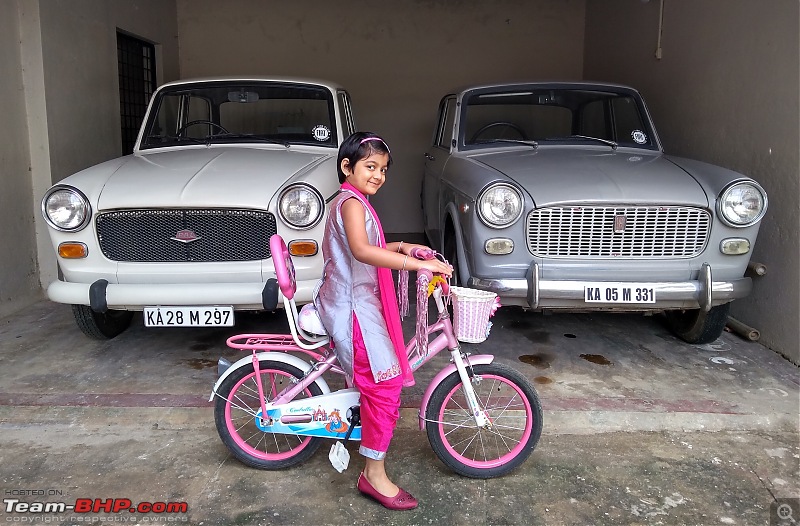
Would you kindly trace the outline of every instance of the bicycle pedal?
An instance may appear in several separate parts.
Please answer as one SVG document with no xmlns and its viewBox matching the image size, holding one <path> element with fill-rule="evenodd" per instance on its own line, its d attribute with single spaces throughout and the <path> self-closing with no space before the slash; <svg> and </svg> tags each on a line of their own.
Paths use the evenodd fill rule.
<svg viewBox="0 0 800 526">
<path fill-rule="evenodd" d="M 350 455 L 348 451 L 340 441 L 336 441 L 331 448 L 329 455 L 329 459 L 334 468 L 340 473 L 347 469 L 349 463 Z"/>
</svg>

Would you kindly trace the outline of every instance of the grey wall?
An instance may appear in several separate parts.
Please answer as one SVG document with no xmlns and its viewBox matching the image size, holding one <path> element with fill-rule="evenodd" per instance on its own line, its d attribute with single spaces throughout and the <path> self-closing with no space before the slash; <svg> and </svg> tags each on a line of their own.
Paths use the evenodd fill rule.
<svg viewBox="0 0 800 526">
<path fill-rule="evenodd" d="M 431 140 L 440 98 L 459 85 L 510 80 L 552 78 L 580 79 L 583 65 L 584 0 L 494 0 L 488 3 L 463 0 L 406 0 L 398 3 L 381 0 L 345 0 L 313 3 L 266 0 L 177 0 L 181 55 L 181 73 L 185 77 L 219 74 L 258 74 L 315 77 L 333 80 L 346 87 L 352 96 L 358 128 L 383 134 L 391 148 L 395 163 L 381 192 L 375 196 L 375 204 L 387 233 L 423 232 L 419 196 L 425 149 Z"/>
<path fill-rule="evenodd" d="M 4 226 L 0 231 L 0 287 L 0 318 L 41 297 L 38 276 L 38 265 L 36 257 L 33 198 L 28 141 L 28 132 L 19 41 L 20 37 L 19 4 L 15 1 L 0 2 L 0 69 L 3 73 L 0 83 L 0 100 L 4 100 L 0 130 L 0 181 L 2 185 L 0 192 L 0 208 L 3 212 Z"/>
<path fill-rule="evenodd" d="M 50 185 L 79 170 L 122 154 L 120 127 L 116 33 L 118 29 L 155 44 L 157 49 L 158 81 L 163 82 L 179 77 L 176 3 L 168 0 L 15 0 L 20 4 L 21 50 L 28 122 L 31 128 L 29 140 L 31 172 L 29 181 L 33 189 L 41 283 L 45 286 L 55 279 L 57 270 L 54 254 L 38 209 L 38 201 Z"/>
<path fill-rule="evenodd" d="M 645 96 L 667 152 L 721 165 L 753 177 L 765 187 L 769 196 L 769 205 L 752 258 L 767 265 L 767 276 L 754 278 L 754 293 L 748 298 L 733 303 L 732 316 L 762 331 L 762 343 L 800 363 L 798 294 L 800 261 L 798 237 L 799 213 L 798 199 L 800 126 L 800 10 L 798 0 L 668 0 L 664 1 L 661 60 L 655 57 L 659 23 L 660 0 L 587 0 L 584 77 L 632 84 Z"/>
</svg>

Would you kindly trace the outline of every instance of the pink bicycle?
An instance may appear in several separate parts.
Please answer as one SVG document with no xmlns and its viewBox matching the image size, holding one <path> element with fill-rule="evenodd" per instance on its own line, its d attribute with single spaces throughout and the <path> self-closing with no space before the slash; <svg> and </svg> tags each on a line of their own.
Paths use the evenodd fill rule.
<svg viewBox="0 0 800 526">
<path fill-rule="evenodd" d="M 270 239 L 272 256 L 291 334 L 240 334 L 227 339 L 228 347 L 252 352 L 227 368 L 214 385 L 210 401 L 215 401 L 215 423 L 221 439 L 234 456 L 246 465 L 261 469 L 282 469 L 307 460 L 319 447 L 324 439 L 360 440 L 359 393 L 348 381 L 318 320 L 316 329 L 300 322 L 294 296 L 296 290 L 293 265 L 284 241 L 277 234 Z M 535 448 L 542 430 L 542 408 L 535 389 L 524 376 L 512 368 L 494 361 L 493 355 L 482 354 L 471 356 L 462 352 L 455 334 L 448 309 L 450 294 L 448 282 L 425 271 L 417 274 L 418 291 L 430 291 L 439 317 L 421 334 L 409 340 L 406 348 L 412 370 L 416 370 L 447 347 L 452 361 L 436 375 L 424 392 L 419 412 L 419 430 L 425 430 L 433 450 L 442 462 L 457 473 L 472 478 L 491 478 L 506 474 L 524 462 Z M 332 391 L 324 377 L 327 372 L 344 377 L 344 388 Z M 343 449 L 337 441 L 330 454 L 335 467 L 334 448 Z M 311 358 L 310 362 L 298 357 L 299 352 Z M 314 310 L 304 309 L 304 316 Z"/>
</svg>

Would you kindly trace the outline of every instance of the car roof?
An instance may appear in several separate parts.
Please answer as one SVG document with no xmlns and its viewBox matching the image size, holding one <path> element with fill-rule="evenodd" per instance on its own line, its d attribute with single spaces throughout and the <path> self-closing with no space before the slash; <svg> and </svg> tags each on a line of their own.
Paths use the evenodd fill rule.
<svg viewBox="0 0 800 526">
<path fill-rule="evenodd" d="M 234 75 L 232 76 L 214 76 L 179 79 L 167 82 L 159 86 L 158 89 L 165 87 L 176 85 L 183 85 L 197 83 L 201 83 L 231 81 L 235 82 L 242 81 L 265 82 L 280 82 L 322 86 L 334 91 L 345 89 L 337 83 L 330 81 L 318 79 L 298 77 L 265 76 L 251 75 Z"/>
<path fill-rule="evenodd" d="M 495 83 L 488 83 L 466 86 L 462 86 L 455 90 L 447 93 L 452 94 L 462 94 L 470 91 L 494 88 L 507 89 L 538 88 L 536 89 L 549 88 L 570 88 L 574 89 L 587 88 L 603 88 L 622 89 L 638 91 L 630 86 L 616 83 L 591 81 L 564 81 L 552 80 L 550 81 L 539 81 Z"/>
</svg>

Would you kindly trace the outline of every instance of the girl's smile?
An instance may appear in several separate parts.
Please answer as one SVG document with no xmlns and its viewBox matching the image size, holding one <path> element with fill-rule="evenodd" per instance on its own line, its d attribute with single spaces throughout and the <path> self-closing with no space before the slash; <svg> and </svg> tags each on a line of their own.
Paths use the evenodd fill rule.
<svg viewBox="0 0 800 526">
<path fill-rule="evenodd" d="M 346 159 L 342 161 L 342 170 L 346 177 L 348 182 L 365 195 L 374 195 L 385 181 L 388 169 L 389 155 L 385 153 L 373 153 L 367 157 L 356 162 L 354 167 L 351 167 L 349 161 Z"/>
</svg>

